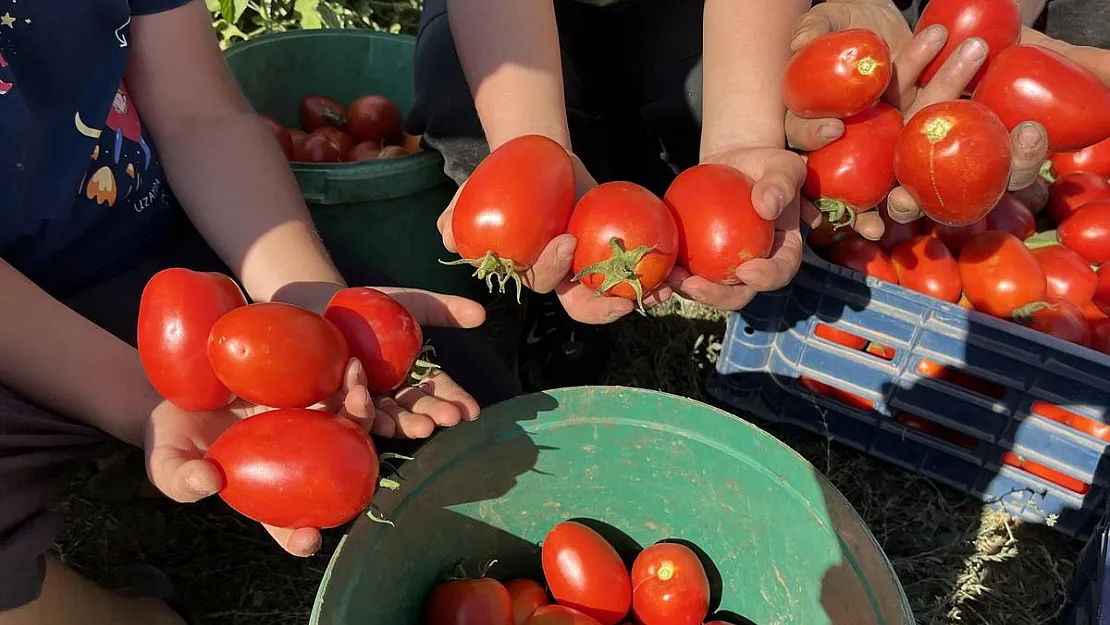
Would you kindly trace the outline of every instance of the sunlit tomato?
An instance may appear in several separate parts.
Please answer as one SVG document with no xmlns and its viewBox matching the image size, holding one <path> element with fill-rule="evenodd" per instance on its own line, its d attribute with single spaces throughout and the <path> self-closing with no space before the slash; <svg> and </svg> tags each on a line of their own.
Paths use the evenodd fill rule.
<svg viewBox="0 0 1110 625">
<path fill-rule="evenodd" d="M 575 183 L 572 161 L 564 148 L 551 139 L 537 135 L 526 135 L 509 141 L 496 149 L 480 163 L 460 191 L 452 216 L 452 232 L 462 261 L 476 267 L 475 276 L 489 281 L 496 275 L 503 283 L 510 279 L 519 280 L 518 272 L 531 267 L 551 240 L 565 231 L 574 205 Z"/>
<path fill-rule="evenodd" d="M 1015 321 L 1033 329 L 1066 341 L 1085 346 L 1089 344 L 1091 337 L 1089 323 L 1082 311 L 1077 305 L 1065 300 L 1060 300 L 1055 302 L 1038 302 L 1022 308 L 1015 312 L 1013 317 Z"/>
<path fill-rule="evenodd" d="M 270 117 L 265 115 L 259 115 L 267 129 L 273 134 L 286 158 L 291 159 L 293 151 L 293 141 L 289 134 L 283 126 Z"/>
<path fill-rule="evenodd" d="M 1057 177 L 1076 172 L 1083 172 L 1092 173 L 1104 178 L 1110 177 L 1110 136 L 1108 138 L 1093 145 L 1074 152 L 1063 152 L 1050 154 L 1051 174 Z"/>
<path fill-rule="evenodd" d="M 389 145 L 384 147 L 378 155 L 378 159 L 386 159 L 397 158 L 409 155 L 409 151 L 403 147 L 394 145 Z"/>
<path fill-rule="evenodd" d="M 1074 251 L 1061 245 L 1052 245 L 1033 249 L 1032 253 L 1044 271 L 1047 282 L 1046 299 L 1049 301 L 1064 300 L 1081 307 L 1090 302 L 1094 294 L 1097 280 L 1094 272 L 1087 261 Z"/>
<path fill-rule="evenodd" d="M 333 138 L 322 134 L 313 134 L 308 136 L 294 153 L 293 158 L 295 162 L 314 163 L 328 163 L 341 162 L 343 154 L 339 150 L 337 143 Z"/>
<path fill-rule="evenodd" d="M 541 547 L 542 568 L 549 588 L 557 603 L 580 611 L 605 625 L 617 625 L 625 616 L 631 607 L 632 589 L 629 574 L 617 551 L 596 531 L 580 523 L 569 521 L 557 524 L 546 536 Z"/>
<path fill-rule="evenodd" d="M 1045 299 L 1047 286 L 1044 272 L 1030 250 L 1018 239 L 1008 233 L 996 231 L 988 231 L 975 236 L 967 243 L 959 256 L 958 263 L 966 295 L 977 310 L 1001 318 L 1009 318 L 1019 308 Z"/>
<path fill-rule="evenodd" d="M 507 581 L 503 584 L 511 597 L 513 620 L 515 625 L 523 625 L 527 620 L 538 608 L 550 604 L 548 596 L 542 585 L 531 579 L 520 578 Z"/>
<path fill-rule="evenodd" d="M 978 234 L 988 230 L 987 221 L 985 218 L 967 226 L 949 226 L 926 220 L 925 229 L 928 235 L 938 239 L 946 246 L 954 257 L 958 257 L 963 248 L 970 239 Z"/>
<path fill-rule="evenodd" d="M 891 260 L 875 243 L 861 238 L 844 240 L 829 251 L 828 260 L 835 264 L 843 266 L 887 282 L 898 284 L 897 273 Z"/>
<path fill-rule="evenodd" d="M 344 107 L 332 98 L 318 95 L 311 95 L 303 98 L 300 107 L 300 114 L 303 129 L 310 133 L 321 127 L 328 126 L 343 129 L 347 123 Z"/>
<path fill-rule="evenodd" d="M 253 520 L 281 528 L 330 528 L 344 524 L 360 514 L 369 504 L 377 487 L 379 460 L 373 443 L 365 431 L 349 419 L 316 410 L 288 409 L 269 411 L 237 422 L 217 438 L 204 457 L 218 466 L 225 483 L 219 494 L 234 510 Z"/>
<path fill-rule="evenodd" d="M 825 252 L 840 242 L 848 238 L 858 238 L 859 234 L 854 229 L 845 227 L 837 228 L 824 219 L 821 224 L 816 228 L 810 229 L 806 237 L 806 242 L 809 247 L 818 252 Z"/>
<path fill-rule="evenodd" d="M 1037 176 L 1032 184 L 1019 190 L 1012 192 L 1014 196 L 1026 206 L 1034 215 L 1038 215 L 1046 206 L 1049 198 L 1048 184 L 1043 177 Z"/>
<path fill-rule="evenodd" d="M 898 282 L 909 289 L 952 303 L 959 301 L 962 293 L 962 284 L 959 268 L 955 259 L 943 243 L 935 238 L 923 235 L 903 242 L 893 250 L 890 257 L 897 273 Z"/>
<path fill-rule="evenodd" d="M 966 294 L 962 294 L 960 299 L 957 303 L 959 306 L 967 310 L 975 310 L 974 306 L 971 302 L 967 297 Z"/>
<path fill-rule="evenodd" d="M 353 147 L 348 153 L 345 160 L 351 162 L 357 162 L 371 160 L 377 160 L 382 150 L 379 144 L 372 142 L 362 142 Z"/>
<path fill-rule="evenodd" d="M 198 272 L 181 268 L 171 268 L 159 272 L 150 279 L 143 290 L 138 313 L 137 344 L 139 357 L 144 371 L 155 390 L 164 398 L 185 410 L 198 411 L 216 410 L 228 404 L 234 396 L 217 378 L 209 361 L 207 348 L 209 333 L 218 319 L 228 312 L 246 304 L 243 293 L 233 280 L 221 274 Z"/>
<path fill-rule="evenodd" d="M 939 24 L 947 30 L 948 37 L 940 53 L 927 65 L 918 78 L 918 84 L 923 87 L 929 83 L 952 53 L 968 39 L 978 37 L 988 44 L 988 58 L 966 87 L 968 92 L 973 91 L 987 70 L 1002 51 L 1018 42 L 1022 25 L 1020 10 L 1014 0 L 978 0 L 971 2 L 964 0 L 931 0 L 925 7 L 915 28 L 915 34 L 932 25 Z"/>
<path fill-rule="evenodd" d="M 1093 303 L 1106 315 L 1110 315 L 1110 264 L 1102 265 L 1097 273 L 1097 279 L 1096 288 L 1092 298 Z"/>
<path fill-rule="evenodd" d="M 1104 318 L 1090 321 L 1091 337 L 1090 347 L 1095 350 L 1106 354 L 1110 354 L 1110 318 Z"/>
<path fill-rule="evenodd" d="M 498 581 L 488 578 L 457 580 L 445 582 L 436 587 L 430 595 L 425 605 L 424 625 L 517 625 L 513 617 L 511 596 L 508 590 Z"/>
<path fill-rule="evenodd" d="M 856 213 L 872 209 L 884 200 L 896 182 L 893 164 L 894 155 L 900 139 L 903 119 L 899 110 L 885 103 L 881 103 L 844 121 L 844 135 L 825 146 L 807 155 L 807 175 L 803 190 L 834 225 L 849 225 L 854 223 Z"/>
<path fill-rule="evenodd" d="M 969 225 L 983 218 L 998 202 L 1008 185 L 1011 162 L 1010 139 L 1007 130 L 993 113 L 982 105 L 966 100 L 952 100 L 931 105 L 922 109 L 909 120 L 903 130 L 894 161 L 897 179 L 921 207 L 925 215 L 938 222 L 953 226 Z"/>
<path fill-rule="evenodd" d="M 538 608 L 524 625 L 604 625 L 601 622 L 575 609 L 560 605 L 551 605 Z"/>
<path fill-rule="evenodd" d="M 923 233 L 922 220 L 916 220 L 912 222 L 904 224 L 891 219 L 884 205 L 879 208 L 882 217 L 885 229 L 883 235 L 878 242 L 879 247 L 888 254 L 899 244 L 918 235 Z"/>
<path fill-rule="evenodd" d="M 891 347 L 875 342 L 869 342 L 865 349 L 866 352 L 872 355 L 887 361 L 891 361 L 897 356 L 897 350 Z"/>
<path fill-rule="evenodd" d="M 356 99 L 347 110 L 347 126 L 352 136 L 360 142 L 369 141 L 384 145 L 401 145 L 404 140 L 401 111 L 388 98 L 378 95 L 368 95 Z"/>
<path fill-rule="evenodd" d="M 975 90 L 973 100 L 986 106 L 998 115 L 1008 131 L 1025 121 L 1039 122 L 1047 132 L 1050 153 L 1080 150 L 1110 137 L 1110 92 L 1098 76 L 1055 51 L 1037 45 L 1015 45 L 1001 51 Z"/>
<path fill-rule="evenodd" d="M 351 355 L 360 361 L 367 377 L 367 389 L 375 396 L 383 395 L 399 387 L 408 377 L 423 347 L 423 335 L 420 325 L 404 306 L 383 292 L 365 287 L 352 287 L 340 291 L 333 296 L 326 308 L 325 317 L 339 329 L 347 341 Z"/>
<path fill-rule="evenodd" d="M 849 29 L 820 36 L 792 57 L 787 65 L 782 82 L 782 98 L 787 107 L 802 118 L 843 118 L 858 114 L 876 103 L 891 81 L 892 69 L 890 49 L 882 37 L 866 29 Z"/>
<path fill-rule="evenodd" d="M 324 126 L 312 132 L 309 136 L 316 135 L 321 135 L 327 137 L 330 142 L 334 145 L 336 150 L 339 154 L 344 156 L 350 152 L 355 146 L 355 141 L 350 135 L 338 129 L 328 126 Z"/>
<path fill-rule="evenodd" d="M 819 338 L 856 350 L 861 350 L 868 345 L 867 339 L 825 324 L 820 323 L 815 326 L 814 334 Z"/>
<path fill-rule="evenodd" d="M 803 376 L 798 379 L 798 386 L 811 393 L 827 397 L 847 406 L 864 412 L 868 412 L 874 409 L 874 402 L 862 397 L 837 388 L 814 379 Z"/>
<path fill-rule="evenodd" d="M 1001 459 L 1003 464 L 1017 468 L 1051 483 L 1068 489 L 1080 494 L 1084 494 L 1090 490 L 1090 485 L 1085 483 L 1078 479 L 1041 464 L 1023 458 L 1012 452 L 1003 452 Z"/>
<path fill-rule="evenodd" d="M 987 228 L 991 230 L 998 230 L 1008 232 L 1018 238 L 1023 240 L 1036 233 L 1036 223 L 1032 212 L 1012 194 L 1005 192 L 999 201 L 986 217 Z"/>
<path fill-rule="evenodd" d="M 662 285 L 675 265 L 679 246 L 679 232 L 672 212 L 665 203 L 645 188 L 630 182 L 609 182 L 592 189 L 583 196 L 575 207 L 567 229 L 577 240 L 572 263 L 572 274 L 586 286 L 600 294 L 625 298 L 642 304 L 642 298 Z"/>
<path fill-rule="evenodd" d="M 1078 253 L 1092 264 L 1099 265 L 1110 261 L 1110 199 L 1086 203 L 1057 228 L 1057 234 L 1060 242 Z"/>
<path fill-rule="evenodd" d="M 298 160 L 297 155 L 304 155 L 303 145 L 308 137 L 308 133 L 298 128 L 286 128 L 285 130 L 291 141 L 291 151 L 290 160 L 294 161 Z"/>
<path fill-rule="evenodd" d="M 208 356 L 217 377 L 226 387 L 238 396 L 254 404 L 275 408 L 304 408 L 321 401 L 340 389 L 349 357 L 349 347 L 341 332 L 329 321 L 314 312 L 292 305 L 274 302 L 264 302 L 237 308 L 225 314 L 212 326 L 208 341 Z"/>
<path fill-rule="evenodd" d="M 1047 207 L 1048 214 L 1057 225 L 1061 224 L 1077 210 L 1085 204 L 1095 201 L 1110 199 L 1110 181 L 1096 174 L 1080 172 L 1063 175 L 1049 186 L 1049 197 Z"/>
<path fill-rule="evenodd" d="M 710 586 L 706 572 L 698 556 L 689 548 L 683 545 L 671 543 L 659 543 L 644 549 L 637 557 L 631 569 L 631 577 L 633 586 L 632 615 L 639 625 L 700 625 L 708 613 L 710 597 Z"/>
<path fill-rule="evenodd" d="M 722 284 L 737 284 L 736 268 L 754 258 L 766 258 L 770 253 L 774 237 L 774 225 L 757 214 L 752 203 L 753 181 L 741 172 L 727 165 L 703 164 L 689 168 L 677 176 L 666 192 L 664 199 L 671 210 L 679 231 L 679 251 L 675 261 L 691 273 Z"/>
</svg>

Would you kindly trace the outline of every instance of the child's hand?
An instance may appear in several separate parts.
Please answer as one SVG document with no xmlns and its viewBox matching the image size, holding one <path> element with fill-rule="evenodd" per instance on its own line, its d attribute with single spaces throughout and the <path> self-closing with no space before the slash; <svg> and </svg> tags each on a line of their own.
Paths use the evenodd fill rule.
<svg viewBox="0 0 1110 625">
<path fill-rule="evenodd" d="M 796 273 L 802 261 L 803 243 L 800 231 L 799 189 L 804 181 L 806 173 L 804 161 L 799 155 L 782 149 L 757 147 L 753 148 L 739 147 L 708 156 L 702 161 L 727 164 L 745 173 L 756 181 L 751 200 L 757 212 L 766 219 L 774 219 L 776 232 L 771 257 L 767 259 L 754 259 L 741 266 L 735 273 L 742 283 L 732 286 L 720 285 L 677 268 L 672 273 L 669 283 L 676 292 L 686 297 L 721 310 L 737 310 L 743 307 L 759 292 L 772 291 L 786 286 Z"/>
</svg>

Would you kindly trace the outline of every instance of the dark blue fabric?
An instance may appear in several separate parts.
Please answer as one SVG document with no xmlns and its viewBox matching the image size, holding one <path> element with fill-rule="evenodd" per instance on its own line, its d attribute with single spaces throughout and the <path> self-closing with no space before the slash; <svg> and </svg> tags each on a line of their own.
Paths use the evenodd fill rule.
<svg viewBox="0 0 1110 625">
<path fill-rule="evenodd" d="M 183 5 L 187 0 L 0 0 L 0 255 L 41 286 L 57 295 L 68 294 L 124 265 L 143 252 L 166 231 L 179 212 L 166 183 L 159 160 L 122 79 L 131 54 L 130 29 L 132 15 L 156 13 Z"/>
</svg>

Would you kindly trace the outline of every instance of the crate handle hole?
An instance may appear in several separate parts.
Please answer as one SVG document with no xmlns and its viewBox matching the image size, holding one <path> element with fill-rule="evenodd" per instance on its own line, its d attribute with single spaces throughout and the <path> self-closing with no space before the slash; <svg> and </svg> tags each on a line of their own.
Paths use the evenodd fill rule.
<svg viewBox="0 0 1110 625">
<path fill-rule="evenodd" d="M 749 325 L 744 325 L 743 330 L 744 334 L 750 336 L 755 335 L 756 331 L 753 327 Z"/>
<path fill-rule="evenodd" d="M 973 437 L 919 416 L 904 412 L 896 414 L 894 420 L 897 424 L 921 434 L 973 452 L 978 445 L 979 441 Z"/>
<path fill-rule="evenodd" d="M 918 361 L 917 372 L 921 375 L 953 385 L 995 400 L 1000 400 L 1004 398 L 1006 393 L 1005 387 L 982 379 L 963 371 L 926 359 Z"/>
</svg>

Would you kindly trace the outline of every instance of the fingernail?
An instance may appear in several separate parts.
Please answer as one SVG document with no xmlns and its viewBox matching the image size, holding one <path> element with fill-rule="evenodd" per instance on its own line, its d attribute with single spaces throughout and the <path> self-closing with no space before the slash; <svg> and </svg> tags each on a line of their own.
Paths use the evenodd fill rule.
<svg viewBox="0 0 1110 625">
<path fill-rule="evenodd" d="M 1032 149 L 1038 146 L 1041 139 L 1041 134 L 1034 123 L 1026 122 L 1020 125 L 1018 136 L 1018 143 L 1020 147 L 1027 149 Z"/>
<path fill-rule="evenodd" d="M 825 139 L 834 139 L 839 138 L 842 134 L 843 130 L 840 122 L 828 122 L 822 124 L 819 128 L 819 136 Z"/>
<path fill-rule="evenodd" d="M 973 38 L 966 41 L 962 46 L 960 52 L 961 58 L 967 61 L 976 61 L 985 57 L 987 53 L 987 46 L 981 39 Z"/>
<path fill-rule="evenodd" d="M 764 193 L 764 204 L 767 212 L 776 215 L 780 212 L 784 203 L 780 192 L 774 189 L 770 189 Z"/>
<path fill-rule="evenodd" d="M 946 32 L 944 28 L 938 25 L 933 25 L 926 29 L 923 36 L 925 41 L 929 43 L 940 43 L 944 41 L 946 37 Z"/>
<path fill-rule="evenodd" d="M 213 494 L 214 491 L 203 482 L 201 476 L 194 472 L 191 472 L 186 475 L 186 481 L 185 479 L 187 489 L 196 495 L 203 497 Z"/>
<path fill-rule="evenodd" d="M 322 544 L 322 538 L 318 535 L 313 541 L 306 546 L 305 551 L 307 555 L 313 555 L 321 548 Z"/>
</svg>

